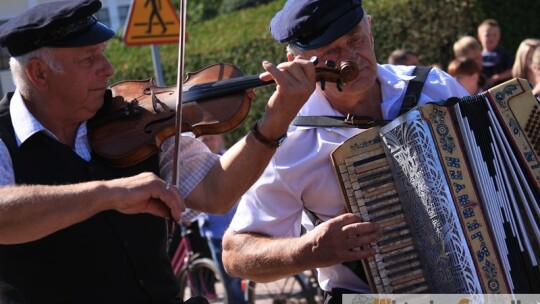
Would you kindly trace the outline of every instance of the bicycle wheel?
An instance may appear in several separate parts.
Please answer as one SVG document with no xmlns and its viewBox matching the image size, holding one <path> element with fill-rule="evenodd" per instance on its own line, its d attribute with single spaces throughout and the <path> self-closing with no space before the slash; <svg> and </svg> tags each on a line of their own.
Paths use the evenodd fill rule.
<svg viewBox="0 0 540 304">
<path fill-rule="evenodd" d="M 253 304 L 315 304 L 320 303 L 317 298 L 318 291 L 314 288 L 313 289 L 308 281 L 308 278 L 305 274 L 301 273 L 289 277 L 272 282 L 266 283 L 257 283 L 250 281 L 246 289 L 248 303 Z"/>
<path fill-rule="evenodd" d="M 211 303 L 219 303 L 228 304 L 228 294 L 221 274 L 213 260 L 206 258 L 199 258 L 192 261 L 189 266 L 189 269 L 181 271 L 178 276 L 180 284 L 180 295 L 182 299 L 186 300 L 194 296 L 203 296 Z"/>
</svg>

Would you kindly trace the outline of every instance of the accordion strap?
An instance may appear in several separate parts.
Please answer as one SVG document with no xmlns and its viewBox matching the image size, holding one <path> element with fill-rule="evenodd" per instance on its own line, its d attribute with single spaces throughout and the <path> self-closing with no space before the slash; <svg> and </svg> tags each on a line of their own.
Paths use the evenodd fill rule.
<svg viewBox="0 0 540 304">
<path fill-rule="evenodd" d="M 387 124 L 390 121 L 384 120 L 377 120 L 370 117 L 364 116 L 356 116 L 349 113 L 346 117 L 344 116 L 298 116 L 293 120 L 291 124 L 297 126 L 304 126 L 327 127 L 338 127 L 355 128 L 359 128 L 364 129 Z"/>
<path fill-rule="evenodd" d="M 346 116 L 298 116 L 290 123 L 295 126 L 333 127 L 340 127 L 365 129 L 377 126 L 381 126 L 387 124 L 389 120 L 378 120 L 365 116 L 358 116 L 350 114 Z M 432 67 L 430 66 L 417 66 L 411 75 L 416 77 L 410 80 L 405 95 L 399 115 L 406 113 L 417 105 L 418 101 L 426 79 Z"/>
<path fill-rule="evenodd" d="M 418 104 L 419 98 L 423 88 L 426 79 L 429 73 L 432 68 L 431 66 L 417 66 L 414 70 L 412 76 L 417 76 L 410 80 L 405 95 L 399 115 L 401 115 L 407 112 L 413 108 Z"/>
</svg>

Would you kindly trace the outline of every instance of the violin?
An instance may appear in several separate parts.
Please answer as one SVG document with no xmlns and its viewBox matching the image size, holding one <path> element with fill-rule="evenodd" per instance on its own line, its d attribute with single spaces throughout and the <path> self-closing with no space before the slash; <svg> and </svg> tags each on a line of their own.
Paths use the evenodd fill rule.
<svg viewBox="0 0 540 304">
<path fill-rule="evenodd" d="M 145 80 L 122 81 L 112 85 L 107 91 L 105 104 L 92 120 L 88 121 L 88 136 L 93 152 L 110 165 L 117 167 L 126 167 L 139 163 L 159 151 L 160 146 L 167 138 L 176 134 L 175 112 L 176 106 L 176 86 L 162 87 L 156 86 L 152 78 Z M 206 134 L 216 134 L 228 132 L 240 124 L 248 114 L 251 100 L 247 90 L 271 84 L 275 81 L 261 81 L 258 75 L 244 76 L 238 67 L 223 62 L 206 67 L 194 73 L 188 73 L 182 89 L 182 115 L 181 132 L 191 132 L 198 136 Z M 360 74 L 357 66 L 354 62 L 343 61 L 337 69 L 334 63 L 328 61 L 324 67 L 315 67 L 317 80 L 320 84 L 323 90 L 326 82 L 335 83 L 341 92 L 343 84 L 355 79 Z M 317 66 L 317 59 L 311 61 Z"/>
</svg>

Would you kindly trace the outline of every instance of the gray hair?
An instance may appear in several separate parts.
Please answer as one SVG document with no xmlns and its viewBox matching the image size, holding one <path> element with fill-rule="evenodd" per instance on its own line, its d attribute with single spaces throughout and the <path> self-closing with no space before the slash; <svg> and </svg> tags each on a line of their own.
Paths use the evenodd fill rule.
<svg viewBox="0 0 540 304">
<path fill-rule="evenodd" d="M 294 56 L 302 55 L 303 53 L 303 51 L 301 50 L 293 44 L 292 43 L 288 43 L 290 44 L 287 44 L 286 49 L 287 54 L 290 54 Z M 368 29 L 371 31 L 371 24 L 367 20 L 371 18 L 371 17 L 364 8 L 364 16 L 360 22 L 359 23 L 363 22 L 367 22 Z"/>
<path fill-rule="evenodd" d="M 29 96 L 30 88 L 30 81 L 26 73 L 26 66 L 31 59 L 38 59 L 46 63 L 54 72 L 59 73 L 63 73 L 64 71 L 62 65 L 58 62 L 54 56 L 52 48 L 43 47 L 32 51 L 20 56 L 11 57 L 9 61 L 14 83 L 17 87 L 23 96 Z"/>
<path fill-rule="evenodd" d="M 292 54 L 293 56 L 297 56 L 302 54 L 302 51 L 292 44 L 288 44 L 286 47 L 286 51 L 288 54 Z"/>
</svg>

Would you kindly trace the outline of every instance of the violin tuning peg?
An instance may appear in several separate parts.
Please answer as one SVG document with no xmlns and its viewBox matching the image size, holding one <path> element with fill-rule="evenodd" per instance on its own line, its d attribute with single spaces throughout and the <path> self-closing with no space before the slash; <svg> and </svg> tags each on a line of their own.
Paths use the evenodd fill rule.
<svg viewBox="0 0 540 304">
<path fill-rule="evenodd" d="M 325 90 L 325 84 L 326 82 L 324 78 L 322 78 L 320 79 L 321 89 L 324 90 Z"/>
<path fill-rule="evenodd" d="M 336 67 L 336 63 L 333 61 L 329 60 L 328 59 L 325 63 L 327 67 L 334 68 Z"/>
<path fill-rule="evenodd" d="M 336 84 L 338 91 L 341 92 L 343 91 L 343 85 L 341 81 L 338 81 Z"/>
<path fill-rule="evenodd" d="M 319 62 L 319 60 L 317 56 L 313 56 L 310 58 L 310 62 L 312 62 L 316 67 Z"/>
</svg>

